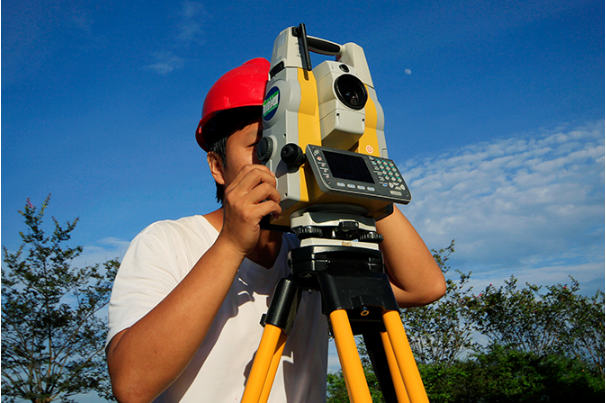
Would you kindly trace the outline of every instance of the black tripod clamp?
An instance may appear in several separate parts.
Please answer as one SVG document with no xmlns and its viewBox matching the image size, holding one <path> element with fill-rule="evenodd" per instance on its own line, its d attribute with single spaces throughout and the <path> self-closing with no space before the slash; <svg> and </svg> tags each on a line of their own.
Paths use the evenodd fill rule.
<svg viewBox="0 0 606 403">
<path fill-rule="evenodd" d="M 287 277 L 280 280 L 274 291 L 268 311 L 262 317 L 260 322 L 262 326 L 269 324 L 273 325 L 281 329 L 288 335 L 290 335 L 301 298 L 301 289 L 292 274 Z"/>
<path fill-rule="evenodd" d="M 292 274 L 278 283 L 267 314 L 263 316 L 261 324 L 269 323 L 284 330 L 286 334 L 290 333 L 301 297 L 301 290 L 321 291 L 324 313 L 328 315 L 335 310 L 342 309 L 347 310 L 354 334 L 361 334 L 370 331 L 385 331 L 381 315 L 383 310 L 395 310 L 399 309 L 391 288 L 388 277 L 384 272 L 382 254 L 377 250 L 347 246 L 322 246 L 314 245 L 294 249 L 290 252 L 288 261 Z"/>
<path fill-rule="evenodd" d="M 392 291 L 387 274 L 384 273 L 382 254 L 379 250 L 369 249 L 350 246 L 322 246 L 314 245 L 299 248 L 292 250 L 289 259 L 294 277 L 298 279 L 303 288 L 320 291 L 323 301 L 324 313 L 328 315 L 335 310 L 342 309 L 347 310 L 354 334 L 362 333 L 361 327 L 367 327 L 375 323 L 383 327 L 381 315 L 382 309 L 389 310 L 397 310 L 398 306 Z"/>
</svg>

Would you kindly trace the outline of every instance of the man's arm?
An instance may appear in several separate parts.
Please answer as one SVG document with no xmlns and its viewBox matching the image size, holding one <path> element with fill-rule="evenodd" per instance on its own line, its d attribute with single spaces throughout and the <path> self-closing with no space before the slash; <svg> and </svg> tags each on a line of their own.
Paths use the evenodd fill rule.
<svg viewBox="0 0 606 403">
<path fill-rule="evenodd" d="M 227 187 L 225 195 L 223 227 L 215 244 L 202 256 L 189 273 L 157 306 L 131 327 L 117 334 L 111 341 L 107 349 L 108 365 L 115 397 L 122 402 L 149 402 L 165 390 L 184 370 L 201 344 L 229 290 L 238 269 L 245 257 L 255 246 L 260 234 L 259 222 L 265 215 L 280 212 L 279 195 L 275 189 L 275 177 L 263 166 L 248 166 L 241 171 L 233 185 Z"/>
<path fill-rule="evenodd" d="M 425 305 L 442 297 L 446 291 L 445 279 L 439 267 L 423 241 L 406 217 L 394 205 L 394 213 L 376 223 L 377 231 L 383 235 L 384 239 L 380 246 L 396 299 L 400 307 L 408 307 Z"/>
</svg>

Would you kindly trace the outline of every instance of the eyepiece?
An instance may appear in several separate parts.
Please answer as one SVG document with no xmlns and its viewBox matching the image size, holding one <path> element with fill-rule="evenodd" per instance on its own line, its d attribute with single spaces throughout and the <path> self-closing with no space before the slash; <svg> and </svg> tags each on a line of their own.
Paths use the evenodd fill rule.
<svg viewBox="0 0 606 403">
<path fill-rule="evenodd" d="M 262 162 L 267 162 L 270 158 L 273 152 L 273 141 L 271 137 L 263 137 L 259 142 L 257 146 L 257 158 Z"/>
</svg>

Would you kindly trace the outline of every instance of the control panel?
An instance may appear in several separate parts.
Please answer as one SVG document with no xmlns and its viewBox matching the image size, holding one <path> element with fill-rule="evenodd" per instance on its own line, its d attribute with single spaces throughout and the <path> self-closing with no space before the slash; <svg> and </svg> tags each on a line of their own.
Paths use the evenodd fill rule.
<svg viewBox="0 0 606 403">
<path fill-rule="evenodd" d="M 321 190 L 326 193 L 340 193 L 360 197 L 387 200 L 397 203 L 408 204 L 412 198 L 407 186 L 395 163 L 389 159 L 313 145 L 308 145 L 306 149 L 306 156 Z"/>
</svg>

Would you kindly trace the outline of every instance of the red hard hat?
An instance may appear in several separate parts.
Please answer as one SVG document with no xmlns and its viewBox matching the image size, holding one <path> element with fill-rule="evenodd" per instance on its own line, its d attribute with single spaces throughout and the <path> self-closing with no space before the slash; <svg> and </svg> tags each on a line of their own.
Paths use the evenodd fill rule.
<svg viewBox="0 0 606 403">
<path fill-rule="evenodd" d="M 208 146 L 203 136 L 203 128 L 217 112 L 235 108 L 250 106 L 262 106 L 264 100 L 266 83 L 268 79 L 270 64 L 265 58 L 256 58 L 246 62 L 242 65 L 229 71 L 218 79 L 208 92 L 203 105 L 202 113 L 202 117 L 196 130 L 196 139 L 199 145 L 206 151 L 208 151 Z"/>
</svg>

